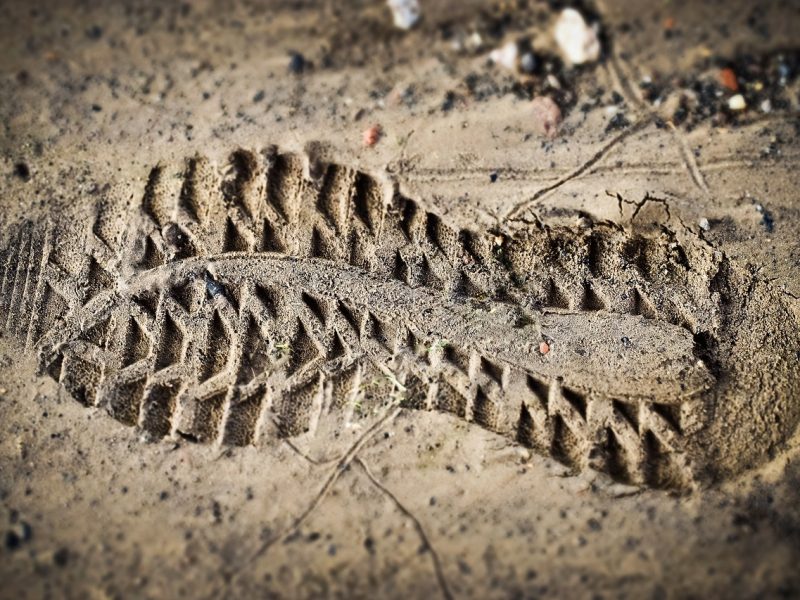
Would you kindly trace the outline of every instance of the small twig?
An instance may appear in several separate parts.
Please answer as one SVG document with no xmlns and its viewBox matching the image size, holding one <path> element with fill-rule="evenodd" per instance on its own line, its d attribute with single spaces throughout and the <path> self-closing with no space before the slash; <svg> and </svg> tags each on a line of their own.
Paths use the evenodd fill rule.
<svg viewBox="0 0 800 600">
<path fill-rule="evenodd" d="M 401 411 L 401 407 L 397 407 L 388 412 L 362 435 L 341 458 L 332 469 L 322 486 L 310 503 L 308 507 L 285 528 L 279 533 L 264 541 L 254 553 L 228 577 L 222 589 L 213 593 L 212 597 L 220 598 L 225 597 L 225 591 L 230 588 L 244 571 L 248 567 L 265 554 L 273 545 L 286 539 L 299 529 L 326 497 L 340 476 L 347 468 L 353 460 L 358 451 L 387 424 L 393 420 Z"/>
<path fill-rule="evenodd" d="M 439 557 L 418 518 L 408 509 L 402 504 L 398 498 L 375 477 L 370 470 L 365 462 L 359 457 L 355 457 L 354 462 L 360 466 L 372 483 L 394 503 L 399 510 L 409 518 L 413 522 L 418 534 L 426 548 L 430 551 L 435 573 L 443 595 L 446 600 L 452 600 L 453 596 L 449 589 Z"/>
</svg>

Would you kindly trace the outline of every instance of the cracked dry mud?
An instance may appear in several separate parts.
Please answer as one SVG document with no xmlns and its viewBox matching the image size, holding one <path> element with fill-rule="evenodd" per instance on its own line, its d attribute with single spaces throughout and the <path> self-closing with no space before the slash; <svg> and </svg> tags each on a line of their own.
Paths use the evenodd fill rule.
<svg viewBox="0 0 800 600">
<path fill-rule="evenodd" d="M 790 595 L 799 588 L 791 566 L 800 550 L 795 431 L 800 418 L 796 110 L 792 104 L 766 116 L 751 111 L 725 124 L 664 125 L 671 100 L 651 106 L 637 86 L 642 73 L 665 70 L 663 44 L 692 56 L 700 42 L 732 57 L 725 32 L 698 26 L 653 48 L 625 23 L 659 32 L 664 15 L 645 4 L 596 6 L 608 37 L 602 64 L 560 73 L 566 120 L 554 142 L 537 137 L 512 76 L 453 49 L 449 39 L 473 27 L 500 41 L 553 16 L 547 4 L 452 7 L 428 0 L 424 26 L 404 36 L 379 25 L 387 9 L 377 2 L 343 8 L 275 2 L 267 15 L 241 4 L 223 18 L 215 7 L 114 9 L 8 6 L 9 24 L 41 21 L 38 36 L 13 35 L 3 71 L 13 83 L 6 92 L 0 236 L 0 419 L 2 426 L 0 485 L 8 559 L 0 569 L 20 594 L 35 596 L 301 596 L 588 597 L 597 595 Z M 740 44 L 766 56 L 790 44 L 794 10 L 776 4 L 764 13 L 771 39 L 728 16 Z M 616 132 L 602 98 L 614 92 L 628 123 Z M 373 149 L 359 147 L 367 122 L 380 122 L 385 135 Z M 701 22 L 704 7 L 673 7 L 677 23 Z M 303 73 L 286 73 L 287 53 L 303 47 Z M 698 63 L 685 63 L 679 75 L 700 78 Z M 196 42 L 204 35 L 215 37 L 214 48 Z"/>
</svg>

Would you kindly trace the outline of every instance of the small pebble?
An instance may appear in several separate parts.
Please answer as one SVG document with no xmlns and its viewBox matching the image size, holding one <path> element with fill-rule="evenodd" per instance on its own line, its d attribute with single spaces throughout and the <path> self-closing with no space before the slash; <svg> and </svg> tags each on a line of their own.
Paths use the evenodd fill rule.
<svg viewBox="0 0 800 600">
<path fill-rule="evenodd" d="M 609 121 L 605 129 L 607 132 L 610 131 L 620 130 L 624 129 L 630 125 L 630 122 L 627 118 L 624 113 L 620 112 L 616 112 Z"/>
<path fill-rule="evenodd" d="M 535 70 L 537 65 L 536 60 L 534 54 L 530 52 L 525 52 L 520 59 L 520 63 L 519 67 L 521 71 L 527 74 L 532 74 Z"/>
<path fill-rule="evenodd" d="M 728 107 L 732 110 L 739 111 L 745 109 L 747 105 L 743 95 L 737 94 L 728 99 Z"/>
<path fill-rule="evenodd" d="M 204 276 L 207 293 L 212 300 L 215 300 L 227 297 L 226 291 L 224 285 L 215 280 L 213 276 L 207 271 Z"/>
<path fill-rule="evenodd" d="M 288 68 L 289 72 L 295 74 L 299 74 L 303 73 L 306 69 L 308 65 L 306 60 L 304 56 L 297 52 L 290 52 L 290 58 Z"/>
<path fill-rule="evenodd" d="M 469 49 L 476 50 L 480 49 L 483 45 L 483 41 L 482 37 L 479 32 L 475 31 L 467 38 L 467 46 Z"/>
<path fill-rule="evenodd" d="M 561 89 L 561 84 L 557 77 L 551 73 L 546 76 L 546 82 L 548 86 L 554 89 Z"/>
<path fill-rule="evenodd" d="M 362 142 L 365 147 L 371 147 L 375 145 L 380 139 L 382 134 L 382 130 L 381 126 L 376 124 L 366 129 L 362 134 Z"/>
<path fill-rule="evenodd" d="M 554 37 L 565 59 L 572 64 L 578 65 L 598 60 L 600 53 L 600 44 L 596 30 L 592 27 L 588 26 L 582 15 L 576 9 L 566 8 L 561 13 L 555 25 Z"/>
<path fill-rule="evenodd" d="M 701 218 L 698 223 L 700 228 L 704 231 L 709 231 L 710 229 L 710 223 L 708 219 L 706 218 Z"/>
<path fill-rule="evenodd" d="M 738 91 L 738 84 L 735 72 L 729 68 L 725 68 L 720 71 L 719 76 L 720 81 L 722 85 L 731 91 Z"/>
<path fill-rule="evenodd" d="M 553 139 L 557 134 L 562 117 L 559 106 L 549 96 L 537 96 L 531 102 L 534 122 L 533 123 L 534 128 L 539 134 Z"/>
<path fill-rule="evenodd" d="M 791 69 L 788 64 L 784 62 L 780 62 L 778 65 L 778 72 L 780 79 L 780 85 L 786 85 L 787 81 L 791 75 Z"/>
<path fill-rule="evenodd" d="M 518 46 L 516 42 L 512 41 L 492 51 L 489 55 L 489 57 L 492 62 L 509 70 L 514 70 L 516 67 L 516 63 L 518 55 Z"/>
<path fill-rule="evenodd" d="M 548 343 L 544 341 L 541 341 L 539 345 L 539 351 L 542 355 L 546 355 L 550 351 L 550 347 Z"/>
<path fill-rule="evenodd" d="M 387 3 L 392 13 L 394 25 L 400 29 L 407 30 L 411 28 L 416 24 L 420 17 L 420 6 L 418 0 L 388 0 Z"/>
</svg>

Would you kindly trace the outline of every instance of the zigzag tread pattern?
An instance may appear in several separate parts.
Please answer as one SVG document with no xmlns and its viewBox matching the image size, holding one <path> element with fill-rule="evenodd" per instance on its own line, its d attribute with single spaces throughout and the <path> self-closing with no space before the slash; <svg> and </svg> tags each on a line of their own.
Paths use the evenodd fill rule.
<svg viewBox="0 0 800 600">
<path fill-rule="evenodd" d="M 197 442 L 252 445 L 265 435 L 293 436 L 313 433 L 320 419 L 333 412 L 355 420 L 369 408 L 395 401 L 408 408 L 446 412 L 517 441 L 577 469 L 592 467 L 627 482 L 663 487 L 687 486 L 692 474 L 683 450 L 684 438 L 702 427 L 698 396 L 714 382 L 692 354 L 692 337 L 714 312 L 712 299 L 691 292 L 687 254 L 673 240 L 643 238 L 604 224 L 586 230 L 542 227 L 517 235 L 454 229 L 444 219 L 365 173 L 338 164 L 309 165 L 306 157 L 269 150 L 261 154 L 238 149 L 221 171 L 200 155 L 187 160 L 178 180 L 163 166 L 152 168 L 124 248 L 111 248 L 96 223 L 72 255 L 53 249 L 53 232 L 22 225 L 4 254 L 0 300 L 8 311 L 5 328 L 40 350 L 42 369 L 85 406 L 104 406 L 116 420 L 139 428 L 148 438 L 181 437 Z M 646 325 L 656 338 L 681 341 L 675 365 L 666 367 L 667 386 L 641 366 L 633 370 L 631 386 L 613 389 L 598 387 L 594 363 L 554 350 L 580 338 L 580 325 L 589 322 L 595 330 L 614 329 L 616 323 Z M 551 357 L 539 353 L 540 340 L 553 344 Z M 497 344 L 494 336 L 515 342 L 513 350 Z"/>
</svg>

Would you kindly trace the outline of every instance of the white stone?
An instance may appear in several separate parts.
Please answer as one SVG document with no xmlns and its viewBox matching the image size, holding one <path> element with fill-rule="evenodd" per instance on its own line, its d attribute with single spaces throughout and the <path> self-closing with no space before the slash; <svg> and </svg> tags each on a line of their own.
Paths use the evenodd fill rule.
<svg viewBox="0 0 800 600">
<path fill-rule="evenodd" d="M 516 62 L 518 54 L 518 47 L 517 43 L 512 41 L 494 50 L 489 54 L 489 58 L 496 64 L 510 70 L 514 70 L 516 66 Z"/>
<path fill-rule="evenodd" d="M 744 98 L 741 94 L 737 94 L 728 99 L 728 105 L 731 110 L 744 110 L 747 106 L 746 102 Z"/>
<path fill-rule="evenodd" d="M 483 45 L 483 40 L 481 35 L 476 31 L 471 34 L 468 39 L 467 42 L 468 47 L 472 49 L 480 49 Z"/>
<path fill-rule="evenodd" d="M 706 218 L 701 218 L 699 221 L 699 225 L 702 230 L 705 231 L 709 231 L 710 229 L 710 223 L 708 219 Z"/>
<path fill-rule="evenodd" d="M 600 42 L 595 29 L 588 26 L 582 15 L 575 9 L 567 8 L 562 11 L 555 25 L 554 34 L 555 39 L 565 59 L 571 64 L 578 65 L 598 60 L 600 53 Z"/>
<path fill-rule="evenodd" d="M 389 7 L 392 12 L 394 24 L 398 28 L 406 30 L 410 29 L 416 24 L 420 17 L 420 6 L 418 0 L 387 0 Z"/>
</svg>

